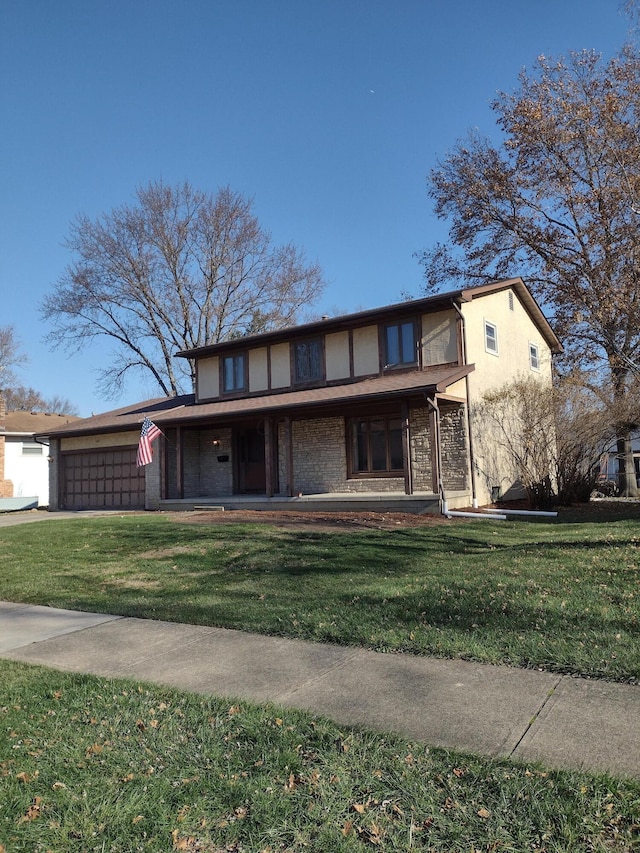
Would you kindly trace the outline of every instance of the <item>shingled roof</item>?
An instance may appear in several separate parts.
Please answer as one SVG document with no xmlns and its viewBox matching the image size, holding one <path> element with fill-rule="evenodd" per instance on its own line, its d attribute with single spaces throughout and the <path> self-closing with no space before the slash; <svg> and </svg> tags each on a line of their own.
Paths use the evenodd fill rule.
<svg viewBox="0 0 640 853">
<path fill-rule="evenodd" d="M 35 434 L 46 435 L 50 431 L 80 420 L 80 418 L 70 415 L 39 412 L 17 411 L 6 412 L 5 419 L 5 436 L 20 435 L 30 436 Z"/>
<path fill-rule="evenodd" d="M 159 426 L 181 425 L 255 415 L 260 416 L 326 407 L 339 403 L 354 403 L 427 394 L 444 393 L 448 387 L 474 370 L 474 365 L 440 365 L 420 371 L 412 371 L 370 378 L 350 383 L 295 391 L 284 391 L 253 396 L 196 403 L 194 395 L 153 399 L 99 415 L 69 423 L 47 433 L 56 437 L 102 432 L 116 432 L 137 429 L 145 417 L 149 417 Z"/>
</svg>

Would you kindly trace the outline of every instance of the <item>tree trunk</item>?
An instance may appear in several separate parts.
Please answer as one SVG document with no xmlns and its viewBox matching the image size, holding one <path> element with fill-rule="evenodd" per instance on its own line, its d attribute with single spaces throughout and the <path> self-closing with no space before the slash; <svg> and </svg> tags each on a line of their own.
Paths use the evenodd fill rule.
<svg viewBox="0 0 640 853">
<path fill-rule="evenodd" d="M 629 497 L 637 497 L 640 495 L 635 474 L 635 470 L 632 444 L 629 432 L 617 439 L 618 476 L 619 492 L 620 496 Z"/>
</svg>

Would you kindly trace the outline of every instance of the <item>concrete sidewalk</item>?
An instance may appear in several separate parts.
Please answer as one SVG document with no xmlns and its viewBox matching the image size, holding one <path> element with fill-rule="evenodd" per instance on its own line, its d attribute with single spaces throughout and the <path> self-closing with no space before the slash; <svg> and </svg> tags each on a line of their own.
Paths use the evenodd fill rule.
<svg viewBox="0 0 640 853">
<path fill-rule="evenodd" d="M 361 649 L 254 635 L 237 631 L 0 602 L 0 657 L 102 676 L 135 678 L 193 691 L 299 708 L 329 717 L 342 724 L 358 724 L 382 731 L 392 731 L 437 746 L 465 750 L 488 756 L 540 761 L 547 766 L 602 771 L 640 779 L 640 687 L 517 669 L 404 655 L 382 654 Z"/>
</svg>

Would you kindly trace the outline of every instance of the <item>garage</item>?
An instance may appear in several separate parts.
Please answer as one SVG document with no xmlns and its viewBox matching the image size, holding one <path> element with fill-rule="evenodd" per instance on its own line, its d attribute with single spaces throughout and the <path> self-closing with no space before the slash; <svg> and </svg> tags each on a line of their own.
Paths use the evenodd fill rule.
<svg viewBox="0 0 640 853">
<path fill-rule="evenodd" d="M 61 453 L 61 508 L 72 510 L 93 509 L 145 509 L 145 469 L 136 467 L 137 446 L 108 449 L 74 451 Z"/>
</svg>

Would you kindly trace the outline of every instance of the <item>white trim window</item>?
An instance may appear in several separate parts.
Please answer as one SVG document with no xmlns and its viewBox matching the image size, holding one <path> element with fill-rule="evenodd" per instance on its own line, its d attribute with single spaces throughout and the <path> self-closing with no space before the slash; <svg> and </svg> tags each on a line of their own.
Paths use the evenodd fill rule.
<svg viewBox="0 0 640 853">
<path fill-rule="evenodd" d="M 529 342 L 529 352 L 530 368 L 535 371 L 540 371 L 540 358 L 539 349 L 538 345 L 533 343 Z"/>
<path fill-rule="evenodd" d="M 485 348 L 486 352 L 497 356 L 499 354 L 498 347 L 498 338 L 496 325 L 490 322 L 485 320 L 484 323 Z"/>
</svg>

